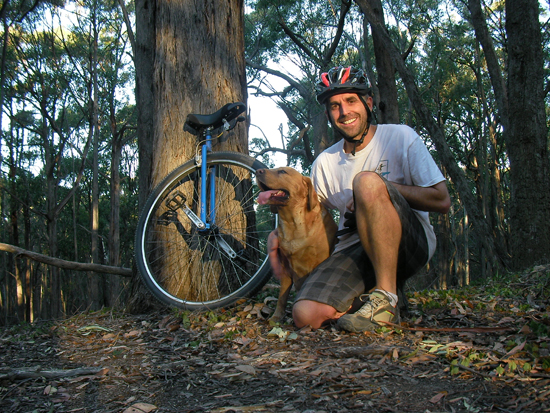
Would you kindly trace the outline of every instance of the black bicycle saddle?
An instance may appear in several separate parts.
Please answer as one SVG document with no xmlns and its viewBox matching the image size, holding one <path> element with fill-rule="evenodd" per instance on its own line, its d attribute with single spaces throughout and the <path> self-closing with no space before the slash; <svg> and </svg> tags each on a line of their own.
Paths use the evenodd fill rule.
<svg viewBox="0 0 550 413">
<path fill-rule="evenodd" d="M 205 129 L 210 128 L 214 130 L 222 127 L 229 123 L 233 127 L 235 123 L 231 124 L 231 121 L 236 120 L 238 116 L 246 110 L 246 106 L 240 102 L 233 103 L 229 103 L 225 105 L 220 109 L 214 113 L 208 115 L 196 114 L 189 114 L 186 119 L 184 130 L 195 135 L 199 135 Z"/>
</svg>

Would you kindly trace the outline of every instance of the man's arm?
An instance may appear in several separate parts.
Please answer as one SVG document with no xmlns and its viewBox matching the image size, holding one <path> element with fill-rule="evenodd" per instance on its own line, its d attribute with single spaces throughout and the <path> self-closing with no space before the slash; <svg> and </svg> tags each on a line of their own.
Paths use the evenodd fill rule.
<svg viewBox="0 0 550 413">
<path fill-rule="evenodd" d="M 447 213 L 451 205 L 450 197 L 447 189 L 446 182 L 442 181 L 430 187 L 424 187 L 404 185 L 390 182 L 404 197 L 412 208 L 418 210 L 432 212 Z"/>
<path fill-rule="evenodd" d="M 269 234 L 267 242 L 267 248 L 268 256 L 272 271 L 274 276 L 277 280 L 281 280 L 285 271 L 282 266 L 279 254 L 278 229 L 275 229 Z"/>
</svg>

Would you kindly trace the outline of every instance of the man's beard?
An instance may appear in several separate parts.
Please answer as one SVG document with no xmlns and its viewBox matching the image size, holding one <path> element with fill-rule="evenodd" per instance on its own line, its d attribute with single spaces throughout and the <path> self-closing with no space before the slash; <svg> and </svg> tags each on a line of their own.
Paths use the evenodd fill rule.
<svg viewBox="0 0 550 413">
<path fill-rule="evenodd" d="M 334 124 L 333 125 L 334 130 L 336 131 L 338 135 L 347 141 L 352 143 L 356 141 L 359 141 L 365 132 L 368 131 L 368 123 L 361 128 L 361 132 L 358 134 L 352 136 L 348 134 L 343 130 Z"/>
</svg>

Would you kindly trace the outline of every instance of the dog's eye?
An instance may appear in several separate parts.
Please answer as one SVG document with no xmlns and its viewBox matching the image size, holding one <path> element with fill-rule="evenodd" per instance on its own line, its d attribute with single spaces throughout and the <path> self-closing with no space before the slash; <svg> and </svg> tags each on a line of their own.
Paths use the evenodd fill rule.
<svg viewBox="0 0 550 413">
<path fill-rule="evenodd" d="M 284 170 L 280 170 L 279 169 L 278 174 L 286 174 L 288 173 Z"/>
</svg>

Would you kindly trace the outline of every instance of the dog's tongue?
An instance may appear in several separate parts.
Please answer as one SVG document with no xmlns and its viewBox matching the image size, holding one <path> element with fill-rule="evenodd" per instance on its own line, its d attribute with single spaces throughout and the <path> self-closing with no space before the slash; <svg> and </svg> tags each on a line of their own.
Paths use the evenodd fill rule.
<svg viewBox="0 0 550 413">
<path fill-rule="evenodd" d="M 260 205 L 263 205 L 269 203 L 270 198 L 274 195 L 278 193 L 278 190 L 267 190 L 269 191 L 264 191 L 259 193 L 258 198 L 257 200 Z"/>
</svg>

